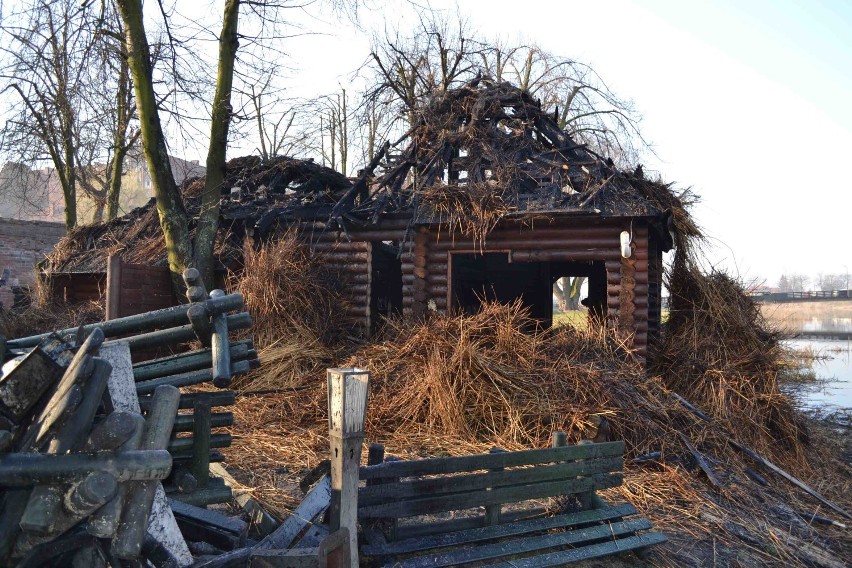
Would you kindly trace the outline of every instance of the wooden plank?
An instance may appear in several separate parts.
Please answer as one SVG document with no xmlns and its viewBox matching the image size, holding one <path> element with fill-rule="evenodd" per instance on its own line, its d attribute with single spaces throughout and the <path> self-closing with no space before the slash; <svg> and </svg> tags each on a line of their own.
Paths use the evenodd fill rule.
<svg viewBox="0 0 852 568">
<path fill-rule="evenodd" d="M 616 487 L 622 483 L 623 477 L 621 474 L 597 475 L 585 478 L 535 484 L 514 486 L 434 497 L 426 497 L 367 506 L 358 509 L 358 518 L 406 517 L 446 511 L 461 510 L 496 503 L 508 503 L 575 493 L 597 489 Z"/>
<path fill-rule="evenodd" d="M 484 473 L 465 474 L 412 480 L 368 486 L 359 489 L 359 505 L 364 506 L 379 503 L 385 500 L 412 497 L 420 495 L 452 493 L 557 480 L 622 470 L 623 460 L 620 456 L 597 460 L 593 460 Z"/>
<path fill-rule="evenodd" d="M 602 539 L 615 538 L 651 528 L 651 522 L 645 519 L 637 519 L 628 521 L 619 522 L 580 529 L 518 539 L 447 552 L 442 554 L 430 554 L 390 564 L 402 568 L 438 568 L 488 560 L 493 560 L 515 555 L 529 553 L 570 545 L 576 545 Z"/>
<path fill-rule="evenodd" d="M 632 505 L 626 503 L 611 507 L 511 523 L 448 533 L 427 537 L 422 537 L 396 541 L 382 545 L 370 545 L 361 547 L 361 552 L 366 555 L 395 555 L 468 544 L 526 534 L 557 528 L 561 528 L 616 519 L 637 513 Z"/>
<path fill-rule="evenodd" d="M 106 310 L 105 319 L 110 320 L 120 317 L 121 295 L 122 265 L 122 261 L 120 257 L 116 255 L 109 255 L 107 263 L 107 279 L 106 294 Z"/>
<path fill-rule="evenodd" d="M 324 476 L 307 494 L 302 502 L 296 509 L 274 532 L 263 539 L 255 548 L 259 549 L 286 549 L 294 542 L 297 537 L 313 519 L 329 508 L 331 501 L 331 480 L 328 476 Z"/>
<path fill-rule="evenodd" d="M 481 515 L 470 517 L 460 517 L 446 521 L 437 521 L 433 523 L 426 523 L 422 522 L 403 524 L 398 524 L 394 534 L 393 541 L 432 536 L 452 532 L 483 528 L 485 524 L 485 517 Z M 531 509 L 524 509 L 520 511 L 508 511 L 503 513 L 502 520 L 504 524 L 547 517 L 548 511 L 542 507 L 535 507 Z"/>
<path fill-rule="evenodd" d="M 247 523 L 235 517 L 230 517 L 216 511 L 194 506 L 174 499 L 169 499 L 169 505 L 175 516 L 183 536 L 190 540 L 207 542 L 223 550 L 231 550 L 244 545 L 248 527 Z"/>
<path fill-rule="evenodd" d="M 360 471 L 360 480 L 390 477 L 407 477 L 476 471 L 500 467 L 504 468 L 553 462 L 621 456 L 624 452 L 624 441 L 615 441 L 603 443 L 517 451 L 493 454 L 484 454 L 456 457 L 432 458 L 421 460 L 387 462 L 379 465 L 362 467 Z"/>
<path fill-rule="evenodd" d="M 666 535 L 656 532 L 651 532 L 643 534 L 569 550 L 556 552 L 529 558 L 517 559 L 493 565 L 492 568 L 547 568 L 561 566 L 582 560 L 592 559 L 642 548 L 667 541 Z"/>
</svg>

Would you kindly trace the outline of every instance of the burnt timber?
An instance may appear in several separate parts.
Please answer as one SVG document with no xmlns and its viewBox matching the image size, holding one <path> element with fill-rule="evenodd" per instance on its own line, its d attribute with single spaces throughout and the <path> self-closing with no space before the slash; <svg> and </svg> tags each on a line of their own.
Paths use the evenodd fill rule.
<svg viewBox="0 0 852 568">
<path fill-rule="evenodd" d="M 291 230 L 340 275 L 350 298 L 349 317 L 367 335 L 390 313 L 420 318 L 432 311 L 474 311 L 480 298 L 509 302 L 519 298 L 545 327 L 552 322 L 552 283 L 560 276 L 588 276 L 590 288 L 585 302 L 591 313 L 630 341 L 641 358 L 659 330 L 663 252 L 671 249 L 682 235 L 675 235 L 673 217 L 683 213 L 683 201 L 667 184 L 647 179 L 641 169 L 624 171 L 567 135 L 528 93 L 508 84 L 480 79 L 436 96 L 421 110 L 417 124 L 392 147 L 386 143 L 357 178 L 351 179 L 311 161 L 282 157 L 265 162 L 253 156 L 230 161 L 222 194 L 220 233 L 216 248 L 222 268 L 239 269 L 241 251 L 247 240 L 257 247 Z M 111 223 L 78 229 L 59 245 L 43 268 L 52 275 L 105 271 L 109 254 L 121 256 L 124 262 L 166 265 L 153 203 Z M 204 180 L 196 180 L 183 187 L 189 213 L 195 214 Z M 623 251 L 622 233 L 628 234 L 628 252 Z"/>
</svg>

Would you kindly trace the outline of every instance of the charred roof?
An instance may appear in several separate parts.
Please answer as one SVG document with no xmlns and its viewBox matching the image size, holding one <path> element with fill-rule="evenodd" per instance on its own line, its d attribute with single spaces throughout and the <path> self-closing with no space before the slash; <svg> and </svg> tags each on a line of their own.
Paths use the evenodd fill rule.
<svg viewBox="0 0 852 568">
<path fill-rule="evenodd" d="M 504 217 L 532 215 L 594 215 L 606 217 L 649 217 L 659 219 L 673 213 L 677 231 L 698 233 L 686 214 L 681 197 L 674 194 L 669 185 L 645 178 L 640 168 L 633 172 L 620 171 L 607 159 L 571 139 L 530 94 L 510 84 L 477 79 L 461 87 L 437 94 L 417 113 L 417 124 L 396 144 L 393 154 L 387 142 L 355 181 L 310 160 L 280 157 L 265 161 L 253 156 L 228 161 L 222 192 L 220 233 L 216 253 L 227 266 L 229 257 L 240 254 L 245 234 L 266 235 L 272 228 L 319 220 L 332 229 L 346 231 L 380 225 L 386 215 L 409 217 L 412 224 L 441 224 L 481 239 Z M 108 254 L 120 254 L 126 262 L 166 263 L 164 243 L 153 202 L 111 222 L 74 229 L 47 259 L 46 268 L 55 271 L 104 271 Z M 204 179 L 188 180 L 182 187 L 189 216 L 196 219 Z"/>
</svg>

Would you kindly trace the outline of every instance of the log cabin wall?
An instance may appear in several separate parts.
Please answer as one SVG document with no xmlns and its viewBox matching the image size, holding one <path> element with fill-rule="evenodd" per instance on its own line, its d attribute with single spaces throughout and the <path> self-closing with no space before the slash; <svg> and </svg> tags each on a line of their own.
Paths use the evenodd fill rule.
<svg viewBox="0 0 852 568">
<path fill-rule="evenodd" d="M 637 355 L 645 357 L 647 353 L 649 322 L 649 249 L 647 224 L 637 220 L 614 220 L 576 221 L 559 225 L 541 223 L 530 229 L 517 226 L 499 227 L 490 233 L 483 248 L 469 238 L 462 236 L 454 237 L 437 228 L 420 228 L 415 236 L 413 246 L 402 254 L 403 292 L 404 316 L 418 317 L 430 310 L 445 312 L 452 306 L 452 255 L 462 253 L 505 252 L 512 262 L 604 262 L 607 280 L 607 323 L 627 336 L 632 336 Z M 633 232 L 631 259 L 623 259 L 620 250 L 620 233 L 625 230 Z"/>
<path fill-rule="evenodd" d="M 315 253 L 322 255 L 330 267 L 341 275 L 350 304 L 348 314 L 353 324 L 366 334 L 375 327 L 378 316 L 371 311 L 374 243 L 389 242 L 398 245 L 401 241 L 400 265 L 402 277 L 402 314 L 408 318 L 420 318 L 429 311 L 448 312 L 452 301 L 452 255 L 499 252 L 507 254 L 513 263 L 532 263 L 599 262 L 605 267 L 607 324 L 627 337 L 632 337 L 632 345 L 640 357 L 646 357 L 650 332 L 658 332 L 662 265 L 660 247 L 650 241 L 647 223 L 639 219 L 572 220 L 560 223 L 540 222 L 531 228 L 517 224 L 500 226 L 490 233 L 483 248 L 470 238 L 460 235 L 453 236 L 437 226 L 410 228 L 407 220 L 400 219 L 369 230 L 351 230 L 347 237 L 336 231 L 323 232 L 322 225 L 302 226 L 303 237 Z M 620 233 L 626 230 L 632 233 L 631 257 L 623 260 L 620 249 Z M 406 232 L 414 230 L 414 235 L 406 239 Z M 649 267 L 653 267 L 654 275 L 649 274 Z"/>
<path fill-rule="evenodd" d="M 54 273 L 43 275 L 46 284 L 49 288 L 51 297 L 57 302 L 74 304 L 92 301 L 97 302 L 102 301 L 106 293 L 106 273 L 102 272 L 84 273 Z"/>
</svg>

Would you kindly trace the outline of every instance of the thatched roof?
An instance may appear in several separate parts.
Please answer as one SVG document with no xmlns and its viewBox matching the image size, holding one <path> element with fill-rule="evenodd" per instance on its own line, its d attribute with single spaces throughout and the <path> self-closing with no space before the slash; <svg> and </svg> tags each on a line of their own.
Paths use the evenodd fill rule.
<svg viewBox="0 0 852 568">
<path fill-rule="evenodd" d="M 331 229 L 349 230 L 377 226 L 388 215 L 409 217 L 412 224 L 443 224 L 482 239 L 502 218 L 529 215 L 594 215 L 608 217 L 650 217 L 661 221 L 669 212 L 688 221 L 681 201 L 667 185 L 646 179 L 640 168 L 633 172 L 618 171 L 614 164 L 566 135 L 530 94 L 507 83 L 496 84 L 483 79 L 435 96 L 419 113 L 417 124 L 398 142 L 395 155 L 385 146 L 354 182 L 339 173 L 308 160 L 281 157 L 265 162 L 256 156 L 239 158 L 229 161 L 222 190 L 221 225 L 217 253 L 224 264 L 240 253 L 245 235 L 264 237 L 271 229 L 304 221 L 322 221 Z M 59 244 L 45 265 L 51 271 L 104 271 L 108 254 L 120 254 L 126 262 L 167 263 L 155 206 L 151 203 L 109 223 L 78 228 Z M 204 179 L 188 180 L 183 189 L 189 214 L 195 218 Z"/>
</svg>

